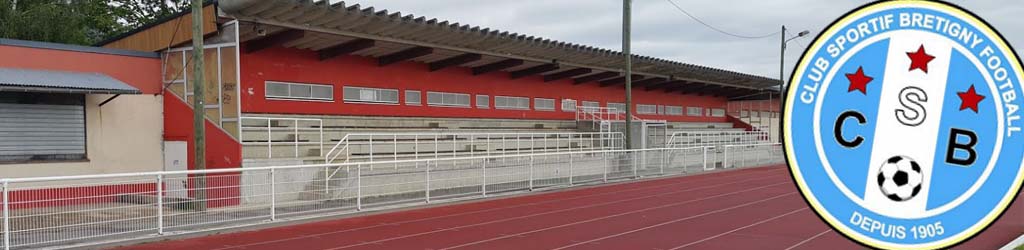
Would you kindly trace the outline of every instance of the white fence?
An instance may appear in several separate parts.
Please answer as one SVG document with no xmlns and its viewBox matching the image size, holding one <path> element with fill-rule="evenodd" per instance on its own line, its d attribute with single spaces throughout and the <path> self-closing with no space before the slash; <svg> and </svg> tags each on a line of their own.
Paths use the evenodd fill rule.
<svg viewBox="0 0 1024 250">
<path fill-rule="evenodd" d="M 1 179 L 3 203 L 3 249 L 78 246 L 136 238 L 156 237 L 160 235 L 254 225 L 275 221 L 328 216 L 371 209 L 379 209 L 548 189 L 657 176 L 687 174 L 723 168 L 783 163 L 779 144 L 715 147 L 582 151 L 355 163 L 137 173 L 81 176 Z M 184 182 L 189 187 L 183 190 L 167 190 L 172 182 Z M 327 177 L 330 172 L 338 173 L 333 177 Z"/>
<path fill-rule="evenodd" d="M 668 139 L 667 147 L 697 147 L 710 146 L 733 145 L 738 145 L 759 144 L 770 143 L 770 134 L 766 131 L 733 131 L 711 130 L 697 130 L 695 131 L 682 131 L 674 132 Z"/>
<path fill-rule="evenodd" d="M 369 162 L 387 160 L 394 161 L 408 159 L 427 159 L 519 154 L 623 149 L 625 143 L 623 133 L 551 132 L 537 133 L 351 133 L 346 135 L 324 155 L 324 163 Z"/>
</svg>

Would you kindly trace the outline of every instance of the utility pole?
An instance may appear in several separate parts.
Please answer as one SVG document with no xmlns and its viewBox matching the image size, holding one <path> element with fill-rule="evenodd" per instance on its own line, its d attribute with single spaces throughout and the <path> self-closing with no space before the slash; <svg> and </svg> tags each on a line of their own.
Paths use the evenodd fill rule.
<svg viewBox="0 0 1024 250">
<path fill-rule="evenodd" d="M 779 119 L 779 132 L 777 138 L 778 142 L 782 142 L 782 134 L 781 136 L 782 124 L 781 114 L 783 107 L 785 98 L 785 94 L 784 85 L 786 80 L 784 78 L 784 65 L 786 45 L 786 28 L 783 24 L 780 35 L 781 39 L 780 63 L 779 74 L 779 96 L 780 94 L 779 103 L 779 111 L 780 115 L 778 121 Z"/>
<path fill-rule="evenodd" d="M 195 155 L 193 165 L 195 170 L 202 170 L 206 169 L 205 162 L 205 135 L 204 72 L 204 66 L 203 29 L 202 25 L 203 21 L 203 0 L 192 0 L 192 19 L 193 65 L 194 69 L 193 84 L 194 142 L 194 153 Z M 205 174 L 197 174 L 194 181 L 195 209 L 198 211 L 205 211 L 207 207 L 206 196 L 206 183 Z"/>
<path fill-rule="evenodd" d="M 632 59 L 630 50 L 631 30 L 631 0 L 623 0 L 623 12 L 622 49 L 625 56 L 625 67 L 624 71 L 625 75 L 625 107 L 626 116 L 625 119 L 625 129 L 626 149 L 632 149 L 632 99 L 631 95 L 632 81 Z"/>
</svg>

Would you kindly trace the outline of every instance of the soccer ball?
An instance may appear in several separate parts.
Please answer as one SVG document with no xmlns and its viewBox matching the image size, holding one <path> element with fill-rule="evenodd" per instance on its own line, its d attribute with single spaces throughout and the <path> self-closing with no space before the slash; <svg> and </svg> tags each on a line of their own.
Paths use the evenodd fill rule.
<svg viewBox="0 0 1024 250">
<path fill-rule="evenodd" d="M 893 156 L 881 165 L 877 177 L 877 182 L 882 193 L 891 200 L 899 202 L 910 200 L 921 191 L 923 179 L 922 171 L 917 162 L 910 158 L 905 156 Z"/>
</svg>

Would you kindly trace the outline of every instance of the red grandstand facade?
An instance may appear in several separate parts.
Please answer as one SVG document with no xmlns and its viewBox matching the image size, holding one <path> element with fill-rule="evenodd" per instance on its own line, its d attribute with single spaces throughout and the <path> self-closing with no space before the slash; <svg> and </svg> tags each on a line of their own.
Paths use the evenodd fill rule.
<svg viewBox="0 0 1024 250">
<path fill-rule="evenodd" d="M 564 110 L 561 104 L 550 110 L 538 109 L 532 100 L 536 98 L 551 99 L 558 105 L 564 100 L 598 102 L 601 107 L 608 107 L 610 103 L 624 103 L 625 95 L 623 85 L 603 86 L 597 82 L 578 84 L 571 78 L 545 82 L 543 74 L 511 79 L 509 72 L 498 71 L 474 76 L 470 67 L 451 67 L 436 71 L 430 71 L 425 63 L 408 61 L 380 67 L 376 58 L 371 57 L 348 55 L 321 61 L 314 51 L 283 48 L 279 47 L 241 54 L 242 112 L 250 113 L 411 117 L 468 118 L 573 120 L 577 117 L 574 110 Z M 655 105 L 685 107 L 698 107 L 702 109 L 725 109 L 729 98 L 722 96 L 694 94 L 667 93 L 662 90 L 645 91 L 638 87 L 633 93 L 634 105 Z M 265 85 L 269 81 L 287 82 L 333 86 L 332 100 L 296 100 L 268 98 Z M 397 103 L 386 103 L 356 102 L 344 100 L 344 87 L 363 87 L 398 90 L 400 98 Z M 695 115 L 679 114 L 636 114 L 640 118 L 682 122 L 727 122 L 726 116 L 713 116 L 705 112 Z M 464 93 L 472 96 L 468 107 L 456 107 L 436 106 L 426 103 L 428 92 Z M 495 96 L 526 97 L 531 99 L 529 109 L 503 109 L 494 107 Z M 421 103 L 417 105 L 408 105 L 405 90 L 420 91 Z M 491 105 L 481 105 L 475 96 L 486 95 Z"/>
</svg>

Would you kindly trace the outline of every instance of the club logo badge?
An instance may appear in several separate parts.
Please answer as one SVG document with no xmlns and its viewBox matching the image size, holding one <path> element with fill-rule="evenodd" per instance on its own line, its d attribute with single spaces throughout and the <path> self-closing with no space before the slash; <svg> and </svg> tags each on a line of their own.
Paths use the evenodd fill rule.
<svg viewBox="0 0 1024 250">
<path fill-rule="evenodd" d="M 877 248 L 914 248 L 929 249 L 949 247 L 973 237 L 991 224 L 1009 207 L 1021 187 L 1024 149 L 1024 134 L 1020 108 L 1024 101 L 1022 64 L 1008 43 L 990 26 L 972 13 L 953 5 L 939 2 L 907 0 L 877 2 L 863 6 L 843 16 L 825 29 L 803 55 L 794 72 L 787 90 L 783 122 L 785 150 L 792 175 L 805 199 L 821 218 L 843 235 L 862 244 Z"/>
</svg>

